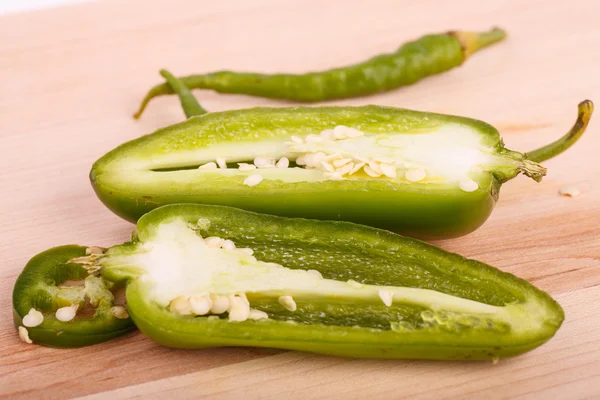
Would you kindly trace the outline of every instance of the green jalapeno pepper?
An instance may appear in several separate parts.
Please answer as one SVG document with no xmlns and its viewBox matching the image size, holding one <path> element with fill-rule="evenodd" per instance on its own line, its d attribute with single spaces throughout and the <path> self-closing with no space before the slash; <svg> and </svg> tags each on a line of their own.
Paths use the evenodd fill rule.
<svg viewBox="0 0 600 400">
<path fill-rule="evenodd" d="M 313 102 L 361 96 L 390 90 L 412 84 L 428 76 L 438 74 L 459 66 L 473 53 L 505 38 L 506 33 L 497 27 L 487 32 L 450 32 L 442 34 L 426 35 L 415 41 L 404 44 L 395 53 L 379 55 L 361 63 L 320 72 L 313 72 L 299 75 L 289 74 L 276 74 L 272 75 L 223 71 L 199 75 L 193 75 L 181 78 L 182 83 L 192 89 L 209 89 L 222 93 L 231 93 L 304 102 Z M 177 93 L 171 85 L 165 83 L 153 87 L 144 99 L 134 117 L 139 118 L 150 100 L 160 95 Z"/>
<path fill-rule="evenodd" d="M 490 359 L 514 356 L 539 346 L 551 338 L 560 326 L 564 317 L 561 307 L 546 294 L 525 281 L 484 264 L 447 252 L 428 244 L 381 230 L 345 222 L 292 219 L 261 214 L 220 206 L 181 204 L 160 207 L 143 216 L 137 223 L 136 234 L 132 242 L 110 248 L 99 257 L 90 257 L 88 263 L 92 269 L 99 269 L 105 280 L 126 283 L 127 308 L 137 327 L 147 336 L 165 346 L 184 348 L 198 348 L 222 346 L 253 346 L 281 348 L 344 356 L 383 358 Z"/>
<path fill-rule="evenodd" d="M 377 106 L 349 107 L 324 107 L 258 108 L 205 114 L 126 143 L 105 155 L 94 164 L 90 174 L 92 184 L 98 196 L 110 210 L 133 222 L 150 210 L 164 204 L 188 202 L 231 206 L 276 215 L 331 220 L 345 220 L 378 227 L 419 238 L 447 238 L 467 234 L 485 222 L 497 201 L 501 184 L 522 173 L 539 182 L 546 170 L 537 163 L 559 154 L 574 143 L 584 132 L 593 110 L 591 100 L 579 104 L 579 115 L 574 126 L 564 137 L 543 148 L 524 154 L 506 149 L 497 130 L 484 122 L 467 118 Z"/>
<path fill-rule="evenodd" d="M 89 345 L 108 340 L 128 332 L 135 328 L 125 309 L 117 304 L 113 294 L 114 284 L 104 280 L 96 274 L 90 274 L 84 264 L 90 264 L 92 260 L 101 256 L 101 249 L 94 247 L 88 248 L 80 246 L 70 245 L 51 249 L 36 256 L 30 260 L 16 281 L 13 293 L 13 312 L 15 324 L 23 341 L 37 343 L 55 347 L 77 347 Z M 89 316 L 81 316 L 81 312 L 87 304 L 96 310 Z M 79 283 L 80 285 L 67 285 L 67 283 Z M 78 310 L 80 315 L 76 317 Z"/>
</svg>

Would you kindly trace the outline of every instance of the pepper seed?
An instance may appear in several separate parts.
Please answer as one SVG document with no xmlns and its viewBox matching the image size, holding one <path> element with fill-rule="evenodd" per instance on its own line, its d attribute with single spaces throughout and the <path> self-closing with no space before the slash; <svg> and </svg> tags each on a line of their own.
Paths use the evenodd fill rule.
<svg viewBox="0 0 600 400">
<path fill-rule="evenodd" d="M 29 337 L 28 331 L 25 327 L 21 326 L 19 326 L 18 329 L 19 336 L 21 341 L 25 342 L 23 343 L 31 344 L 33 343 L 31 339 Z"/>
<path fill-rule="evenodd" d="M 197 168 L 199 169 L 217 169 L 217 164 L 214 162 L 210 162 L 208 163 L 207 163 Z"/>
<path fill-rule="evenodd" d="M 44 318 L 42 313 L 34 308 L 31 308 L 28 313 L 28 314 L 23 317 L 22 322 L 25 327 L 34 327 L 39 325 L 43 322 Z"/>
<path fill-rule="evenodd" d="M 581 192 L 578 188 L 574 186 L 567 185 L 560 188 L 559 193 L 560 195 L 569 197 L 573 197 L 578 196 Z"/>
<path fill-rule="evenodd" d="M 292 312 L 296 311 L 297 307 L 297 306 L 292 296 L 287 295 L 285 296 L 281 296 L 278 298 L 278 302 L 287 310 Z"/>
<path fill-rule="evenodd" d="M 254 186 L 258 185 L 263 179 L 263 177 L 259 174 L 252 174 L 244 180 L 244 184 L 251 187 Z"/>
<path fill-rule="evenodd" d="M 276 167 L 279 168 L 288 168 L 289 166 L 289 160 L 287 157 L 283 157 L 276 163 Z"/>
<path fill-rule="evenodd" d="M 257 168 L 254 164 L 242 163 L 238 163 L 239 169 L 241 171 L 245 171 L 254 170 Z"/>
<path fill-rule="evenodd" d="M 467 178 L 466 178 L 459 181 L 459 185 L 460 189 L 466 192 L 472 192 L 478 189 L 479 187 L 480 186 L 476 182 L 471 179 Z"/>
<path fill-rule="evenodd" d="M 392 292 L 388 290 L 380 289 L 378 292 L 378 294 L 385 306 L 390 307 L 392 304 L 393 298 L 393 294 Z"/>
<path fill-rule="evenodd" d="M 422 169 L 411 169 L 406 172 L 405 177 L 408 181 L 413 182 L 417 182 L 423 180 L 426 176 L 426 171 Z"/>
<path fill-rule="evenodd" d="M 222 169 L 227 169 L 226 159 L 224 158 L 216 158 L 216 162 L 219 168 Z"/>
<path fill-rule="evenodd" d="M 64 307 L 57 309 L 55 315 L 58 320 L 62 322 L 68 322 L 74 319 L 77 310 L 79 306 L 78 303 L 77 305 L 73 305 Z"/>
</svg>

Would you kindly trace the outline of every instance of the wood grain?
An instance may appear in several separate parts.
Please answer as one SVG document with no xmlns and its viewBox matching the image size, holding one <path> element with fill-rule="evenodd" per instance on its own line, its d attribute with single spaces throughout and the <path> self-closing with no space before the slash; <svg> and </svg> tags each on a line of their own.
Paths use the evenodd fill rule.
<svg viewBox="0 0 600 400">
<path fill-rule="evenodd" d="M 425 33 L 457 29 L 485 29 L 498 24 L 510 32 L 507 41 L 474 56 L 463 67 L 394 92 L 335 104 L 380 104 L 458 114 L 482 119 L 499 127 L 509 148 L 525 151 L 555 139 L 571 126 L 580 99 L 600 100 L 599 64 L 600 26 L 597 22 L 600 5 L 595 1 L 518 1 L 488 2 L 461 0 L 446 4 L 432 0 L 348 2 L 343 0 L 198 2 L 194 0 L 97 2 L 0 18 L 0 72 L 3 77 L 0 99 L 0 205 L 2 220 L 0 242 L 0 396 L 8 398 L 60 398 L 91 395 L 96 398 L 158 397 L 165 398 L 420 398 L 541 398 L 566 399 L 600 398 L 600 202 L 599 123 L 593 119 L 588 132 L 571 151 L 546 163 L 550 173 L 540 185 L 521 177 L 503 186 L 501 199 L 492 217 L 480 230 L 463 238 L 437 242 L 440 246 L 480 260 L 527 279 L 553 295 L 566 310 L 566 322 L 552 341 L 529 354 L 497 364 L 355 360 L 298 353 L 238 348 L 184 351 L 161 348 L 138 334 L 85 349 L 57 350 L 20 343 L 12 325 L 11 292 L 17 275 L 30 257 L 49 247 L 69 243 L 110 245 L 127 239 L 132 226 L 106 211 L 92 192 L 86 175 L 92 162 L 115 145 L 184 118 L 174 97 L 156 99 L 139 123 L 130 117 L 145 91 L 159 80 L 158 69 L 165 66 L 178 74 L 216 70 L 305 71 L 341 65 L 396 48 L 400 43 Z M 287 103 L 197 91 L 204 107 L 212 111 Z M 573 183 L 583 191 L 576 199 L 558 196 L 558 188 Z"/>
</svg>

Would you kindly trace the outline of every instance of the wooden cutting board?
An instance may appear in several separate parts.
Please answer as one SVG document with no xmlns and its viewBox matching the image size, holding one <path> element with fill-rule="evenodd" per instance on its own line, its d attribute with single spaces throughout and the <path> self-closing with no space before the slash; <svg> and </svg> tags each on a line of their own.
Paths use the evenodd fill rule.
<svg viewBox="0 0 600 400">
<path fill-rule="evenodd" d="M 60 398 L 82 396 L 117 399 L 133 396 L 156 398 L 406 398 L 533 398 L 556 399 L 600 398 L 600 114 L 593 118 L 586 135 L 567 153 L 546 163 L 549 173 L 541 184 L 520 177 L 505 185 L 493 216 L 481 229 L 465 238 L 436 242 L 444 248 L 486 262 L 526 279 L 552 294 L 566 310 L 566 321 L 554 339 L 537 350 L 517 358 L 498 362 L 445 362 L 357 360 L 282 351 L 238 348 L 183 351 L 160 347 L 138 333 L 110 342 L 83 349 L 59 350 L 20 343 L 12 323 L 11 290 L 20 270 L 31 256 L 50 247 L 68 243 L 106 246 L 127 240 L 132 227 L 106 210 L 92 192 L 87 175 L 93 161 L 120 143 L 183 119 L 176 97 L 165 97 L 155 100 L 139 123 L 130 117 L 147 88 L 160 81 L 157 70 L 166 66 L 177 74 L 218 70 L 305 71 L 342 65 L 396 49 L 402 42 L 426 33 L 458 29 L 482 30 L 498 24 L 509 32 L 509 39 L 472 57 L 464 66 L 399 91 L 336 103 L 341 104 L 381 104 L 462 115 L 482 119 L 498 127 L 510 149 L 525 151 L 559 138 L 575 120 L 577 102 L 586 98 L 600 102 L 600 25 L 597 20 L 600 10 L 598 1 L 454 1 L 445 5 L 435 0 L 350 2 L 346 0 L 318 1 L 145 1 L 97 2 L 0 18 L 0 205 L 2 225 L 0 233 L 0 395 L 9 398 Z M 203 105 L 211 111 L 286 103 L 246 97 L 196 92 Z M 577 186 L 583 192 L 576 199 L 559 196 L 558 189 L 568 183 Z"/>
</svg>

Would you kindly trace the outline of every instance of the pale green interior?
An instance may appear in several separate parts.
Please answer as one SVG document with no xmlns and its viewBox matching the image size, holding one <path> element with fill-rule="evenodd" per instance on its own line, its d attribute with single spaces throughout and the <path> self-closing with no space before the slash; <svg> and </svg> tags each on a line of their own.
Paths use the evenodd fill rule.
<svg viewBox="0 0 600 400">
<path fill-rule="evenodd" d="M 262 262 L 238 251 L 231 251 L 207 246 L 195 227 L 181 220 L 175 220 L 158 226 L 151 239 L 134 248 L 130 254 L 124 253 L 106 258 L 103 263 L 105 269 L 135 269 L 135 278 L 142 280 L 148 289 L 147 298 L 166 308 L 172 300 L 179 296 L 218 294 L 222 295 L 244 293 L 248 296 L 251 307 L 261 303 L 264 311 L 277 310 L 276 302 L 264 301 L 285 295 L 291 296 L 299 302 L 317 304 L 320 308 L 319 314 L 327 314 L 327 304 L 334 306 L 336 316 L 346 313 L 350 316 L 375 304 L 381 305 L 380 290 L 386 291 L 393 295 L 393 306 L 408 306 L 422 308 L 421 320 L 434 319 L 443 312 L 445 321 L 466 318 L 484 319 L 490 323 L 509 325 L 515 332 L 538 327 L 543 323 L 547 309 L 534 298 L 522 302 L 500 306 L 495 306 L 427 289 L 359 284 L 355 282 L 326 279 L 306 270 L 290 269 L 280 265 Z M 389 329 L 399 329 L 400 319 L 389 319 Z"/>
<path fill-rule="evenodd" d="M 277 168 L 241 171 L 237 167 L 236 163 L 252 163 L 256 157 L 269 157 L 277 160 L 284 156 L 293 162 L 302 154 L 320 152 L 330 155 L 338 153 L 343 157 L 360 157 L 370 159 L 377 156 L 393 159 L 398 167 L 398 178 L 381 177 L 373 178 L 361 171 L 345 179 L 390 179 L 400 182 L 408 182 L 404 174 L 410 169 L 420 169 L 426 171 L 428 176 L 421 181 L 427 183 L 438 183 L 457 182 L 464 178 L 477 179 L 478 175 L 484 171 L 491 171 L 500 166 L 518 169 L 519 162 L 505 155 L 496 153 L 494 149 L 483 144 L 481 133 L 471 126 L 459 124 L 445 124 L 432 128 L 411 132 L 366 134 L 360 137 L 337 140 L 324 143 L 308 143 L 298 144 L 290 142 L 290 137 L 283 140 L 269 140 L 241 142 L 225 142 L 195 149 L 159 154 L 143 160 L 130 160 L 132 166 L 141 169 L 162 170 L 195 167 L 214 161 L 218 157 L 224 158 L 229 165 L 228 169 L 206 170 L 196 170 L 197 174 L 229 176 L 247 176 L 258 173 L 266 180 L 280 180 L 286 182 L 312 182 L 328 180 L 327 171 L 321 168 L 308 169 L 294 165 L 290 168 L 282 169 Z"/>
</svg>

